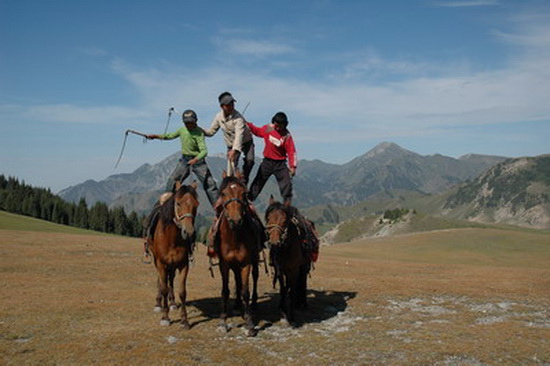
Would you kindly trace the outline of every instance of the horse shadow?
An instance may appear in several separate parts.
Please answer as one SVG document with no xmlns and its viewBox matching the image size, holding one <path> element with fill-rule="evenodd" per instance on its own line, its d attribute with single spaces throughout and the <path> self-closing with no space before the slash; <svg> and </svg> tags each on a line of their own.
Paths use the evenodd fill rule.
<svg viewBox="0 0 550 366">
<path fill-rule="evenodd" d="M 349 291 L 341 291 L 319 290 L 309 289 L 307 292 L 307 299 L 308 305 L 307 309 L 296 309 L 295 323 L 291 325 L 295 328 L 301 328 L 306 324 L 323 322 L 336 316 L 347 309 L 349 300 L 354 299 L 358 293 Z M 258 303 L 254 313 L 254 317 L 257 329 L 260 331 L 269 328 L 274 324 L 281 321 L 281 313 L 279 309 L 280 296 L 278 290 L 271 292 L 267 292 L 258 297 Z M 192 329 L 199 324 L 211 321 L 215 319 L 219 319 L 222 301 L 220 297 L 213 297 L 190 301 L 188 305 L 196 308 L 202 314 L 196 319 L 190 319 Z M 231 316 L 235 317 L 240 316 L 239 309 L 233 309 Z M 235 304 L 232 301 L 230 305 Z"/>
</svg>

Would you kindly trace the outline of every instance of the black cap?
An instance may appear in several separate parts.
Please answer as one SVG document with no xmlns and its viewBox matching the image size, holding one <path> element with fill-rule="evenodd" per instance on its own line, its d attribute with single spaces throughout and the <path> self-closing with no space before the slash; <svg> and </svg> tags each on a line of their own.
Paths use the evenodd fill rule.
<svg viewBox="0 0 550 366">
<path fill-rule="evenodd" d="M 233 102 L 237 102 L 236 101 L 231 94 L 232 93 L 227 92 L 223 92 L 225 93 L 220 94 L 219 98 L 218 98 L 220 105 L 227 105 Z"/>
<path fill-rule="evenodd" d="M 197 121 L 197 117 L 196 113 L 192 110 L 188 109 L 189 110 L 185 110 L 182 115 L 182 119 L 184 123 L 189 122 L 196 123 Z"/>
</svg>

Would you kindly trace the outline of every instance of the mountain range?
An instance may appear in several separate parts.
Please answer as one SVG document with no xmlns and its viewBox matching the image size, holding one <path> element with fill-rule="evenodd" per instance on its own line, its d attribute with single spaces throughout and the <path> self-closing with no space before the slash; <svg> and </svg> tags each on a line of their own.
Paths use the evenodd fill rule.
<svg viewBox="0 0 550 366">
<path fill-rule="evenodd" d="M 440 155 L 421 155 L 403 148 L 393 142 L 383 142 L 361 155 L 344 164 L 332 164 L 317 160 L 300 160 L 297 175 L 293 180 L 294 190 L 293 204 L 302 210 L 321 211 L 322 215 L 333 218 L 332 224 L 346 217 L 345 211 L 368 202 L 382 201 L 396 205 L 407 203 L 396 199 L 396 195 L 414 196 L 417 206 L 429 209 L 429 213 L 467 219 L 497 221 L 505 216 L 509 217 L 518 211 L 518 206 L 510 206 L 503 195 L 500 200 L 489 200 L 475 193 L 488 187 L 488 180 L 496 175 L 490 168 L 514 172 L 522 171 L 517 169 L 506 169 L 501 166 L 517 160 L 505 157 L 471 154 L 456 158 Z M 90 206 L 99 201 L 107 203 L 110 207 L 121 206 L 128 212 L 133 210 L 141 214 L 147 213 L 164 188 L 166 181 L 180 156 L 178 152 L 153 165 L 145 164 L 131 173 L 113 175 L 100 182 L 90 180 L 63 190 L 58 194 L 67 201 L 77 202 L 83 197 Z M 270 195 L 280 197 L 276 183 L 272 177 L 255 203 L 261 213 L 265 209 Z M 219 184 L 226 165 L 225 156 L 208 156 L 208 163 Z M 211 215 L 212 211 L 202 189 L 199 189 L 200 213 Z M 498 210 L 493 214 L 483 215 L 485 204 L 496 204 L 500 207 L 510 207 L 507 211 Z M 528 192 L 548 193 L 548 183 L 535 183 Z M 494 182 L 496 186 L 506 185 L 508 181 L 500 174 L 501 179 Z M 515 201 L 520 205 L 521 197 L 532 197 L 518 192 Z M 539 170 L 546 163 L 536 163 L 532 169 Z M 550 174 L 543 169 L 541 175 L 549 178 Z M 526 180 L 534 174 L 521 173 Z M 535 208 L 529 208 L 532 215 L 541 208 Z M 369 210 L 359 212 L 352 210 L 357 215 L 366 214 Z M 474 196 L 479 199 L 477 206 L 473 204 Z M 252 173 L 252 178 L 260 161 L 258 160 Z M 530 223 L 535 223 L 537 219 L 531 219 Z M 485 174 L 492 174 L 484 179 Z"/>
<path fill-rule="evenodd" d="M 476 177 L 487 168 L 505 159 L 505 157 L 470 155 L 456 159 L 439 155 L 423 156 L 402 148 L 394 143 L 384 142 L 364 154 L 343 165 L 330 164 L 317 160 L 303 160 L 299 162 L 298 172 L 293 181 L 295 195 L 293 203 L 300 208 L 326 204 L 337 205 L 352 205 L 380 193 L 397 189 L 421 192 L 430 194 L 442 192 L 459 183 Z M 141 213 L 148 210 L 152 202 L 164 188 L 167 180 L 179 157 L 178 152 L 153 165 L 144 164 L 133 172 L 112 175 L 102 181 L 89 180 L 60 191 L 59 195 L 67 201 L 77 202 L 83 197 L 89 206 L 99 201 L 107 203 L 110 207 L 119 206 Z M 212 173 L 219 181 L 226 164 L 224 156 L 208 156 L 208 163 Z M 271 193 L 277 197 L 279 193 L 273 176 L 261 196 L 258 204 L 261 208 Z M 254 177 L 259 162 L 258 160 L 250 177 Z"/>
</svg>

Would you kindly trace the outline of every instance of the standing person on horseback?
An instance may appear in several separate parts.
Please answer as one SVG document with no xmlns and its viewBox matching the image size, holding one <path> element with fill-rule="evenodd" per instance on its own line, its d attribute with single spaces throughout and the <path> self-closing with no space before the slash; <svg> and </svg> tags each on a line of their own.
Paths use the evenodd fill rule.
<svg viewBox="0 0 550 366">
<path fill-rule="evenodd" d="M 264 139 L 265 144 L 263 152 L 264 158 L 252 183 L 249 190 L 249 200 L 254 201 L 258 196 L 271 175 L 275 175 L 284 203 L 290 206 L 293 193 L 291 177 L 295 176 L 297 165 L 297 160 L 295 144 L 291 135 L 287 128 L 288 124 L 288 120 L 285 112 L 278 112 L 272 118 L 272 122 L 260 128 L 249 122 L 248 126 L 253 134 Z"/>
<path fill-rule="evenodd" d="M 227 147 L 227 157 L 229 165 L 237 168 L 239 157 L 243 154 L 243 167 L 242 171 L 245 185 L 248 185 L 249 176 L 254 164 L 254 146 L 252 136 L 244 118 L 234 107 L 236 101 L 229 92 L 224 92 L 218 96 L 221 111 L 217 113 L 212 122 L 210 128 L 203 130 L 206 137 L 214 136 L 219 129 L 222 129 L 225 143 Z M 234 171 L 229 171 L 228 174 L 233 175 Z"/>
<path fill-rule="evenodd" d="M 189 176 L 192 171 L 201 183 L 212 206 L 213 207 L 219 196 L 218 186 L 211 173 L 206 161 L 207 151 L 204 134 L 202 130 L 197 124 L 198 119 L 196 113 L 192 110 L 186 110 L 182 115 L 182 121 L 184 126 L 173 132 L 159 135 L 155 134 L 146 135 L 148 139 L 171 140 L 180 137 L 182 155 L 168 180 L 166 187 L 166 193 L 162 194 L 159 201 L 145 220 L 144 224 L 147 228 L 147 235 L 150 231 L 149 226 L 155 222 L 154 217 L 157 207 L 161 205 L 173 194 L 176 182 L 182 183 Z M 149 256 L 148 249 L 149 248 L 145 247 L 145 257 Z"/>
<path fill-rule="evenodd" d="M 248 121 L 248 126 L 253 134 L 264 139 L 265 144 L 263 152 L 264 158 L 250 187 L 248 196 L 250 201 L 254 201 L 258 196 L 271 175 L 275 176 L 285 205 L 293 209 L 293 214 L 296 218 L 300 228 L 304 234 L 308 249 L 312 251 L 312 257 L 316 258 L 316 253 L 318 253 L 319 241 L 313 223 L 301 215 L 291 204 L 293 193 L 293 187 L 291 178 L 295 176 L 297 167 L 297 156 L 294 141 L 290 132 L 287 127 L 289 122 L 287 116 L 284 112 L 277 112 L 272 118 L 271 124 L 264 125 L 263 127 L 258 127 Z"/>
<path fill-rule="evenodd" d="M 246 188 L 248 184 L 249 176 L 254 164 L 254 145 L 252 135 L 244 118 L 240 112 L 236 110 L 234 106 L 236 101 L 230 93 L 226 91 L 219 95 L 218 100 L 221 109 L 214 118 L 209 129 L 203 129 L 205 136 L 210 137 L 215 135 L 220 128 L 222 129 L 225 143 L 227 147 L 228 175 L 234 175 L 237 168 L 239 158 L 242 153 L 243 159 L 242 179 Z M 214 243 L 217 237 L 217 231 L 219 215 L 223 209 L 219 200 L 214 206 L 216 217 L 209 234 L 208 243 L 208 255 L 212 257 L 215 256 Z M 251 206 L 252 212 L 252 217 L 258 232 L 259 241 L 262 241 L 263 227 L 259 218 Z"/>
<path fill-rule="evenodd" d="M 211 204 L 214 205 L 219 195 L 218 187 L 211 173 L 206 161 L 207 151 L 204 134 L 201 128 L 197 127 L 197 114 L 192 110 L 186 110 L 182 115 L 182 120 L 185 126 L 178 129 L 177 131 L 160 135 L 152 134 L 146 136 L 149 139 L 171 140 L 180 137 L 182 155 L 178 162 L 167 183 L 166 188 L 166 192 L 173 192 L 176 181 L 182 182 L 193 172 L 201 183 Z"/>
</svg>

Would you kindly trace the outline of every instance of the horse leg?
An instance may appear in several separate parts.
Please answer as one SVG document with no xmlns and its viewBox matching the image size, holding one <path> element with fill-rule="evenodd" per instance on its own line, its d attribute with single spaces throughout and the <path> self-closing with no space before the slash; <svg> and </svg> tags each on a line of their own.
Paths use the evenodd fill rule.
<svg viewBox="0 0 550 366">
<path fill-rule="evenodd" d="M 243 287 L 242 283 L 241 273 L 236 270 L 238 269 L 233 269 L 234 276 L 235 280 L 235 310 L 241 311 L 240 312 L 242 316 L 243 313 L 243 306 L 242 289 Z"/>
<path fill-rule="evenodd" d="M 299 268 L 291 271 L 287 277 L 287 284 L 289 288 L 289 301 L 287 313 L 289 323 L 294 326 L 295 318 L 295 310 L 297 303 L 300 290 L 299 289 L 299 279 L 300 273 Z"/>
<path fill-rule="evenodd" d="M 298 291 L 297 307 L 301 309 L 308 309 L 307 298 L 307 279 L 309 272 L 309 268 L 310 264 L 306 263 L 301 266 L 299 276 Z"/>
<path fill-rule="evenodd" d="M 279 312 L 280 310 L 282 320 L 286 322 L 287 321 L 287 306 L 286 308 L 287 296 L 288 288 L 287 284 L 285 280 L 285 275 L 279 270 L 278 277 L 280 293 Z"/>
<path fill-rule="evenodd" d="M 174 287 L 174 280 L 176 273 L 175 268 L 170 268 L 168 271 L 168 287 L 169 291 L 168 296 L 169 306 L 169 310 L 173 310 L 173 311 L 177 310 L 178 306 L 175 300 Z"/>
<path fill-rule="evenodd" d="M 168 306 L 168 296 L 169 292 L 168 279 L 168 275 L 165 266 L 160 266 L 156 268 L 158 268 L 159 278 L 159 290 L 161 298 L 161 307 L 162 315 L 160 325 L 165 326 L 170 325 L 170 322 L 168 314 L 169 309 Z"/>
<path fill-rule="evenodd" d="M 253 287 L 252 292 L 251 307 L 253 310 L 257 309 L 257 303 L 258 299 L 257 286 L 259 275 L 259 266 L 258 262 L 252 264 L 252 273 Z"/>
<path fill-rule="evenodd" d="M 190 325 L 188 321 L 187 313 L 186 308 L 186 280 L 188 273 L 189 266 L 185 264 L 185 266 L 181 271 L 181 289 L 179 295 L 181 303 L 181 325 L 183 329 L 190 329 Z"/>
<path fill-rule="evenodd" d="M 220 273 L 222 278 L 222 289 L 221 293 L 222 301 L 222 312 L 220 315 L 220 325 L 226 332 L 230 330 L 227 325 L 228 307 L 229 296 L 230 292 L 229 287 L 229 269 L 226 263 L 221 260 L 219 264 L 220 269 Z"/>
<path fill-rule="evenodd" d="M 162 310 L 162 300 L 161 285 L 160 276 L 157 281 L 157 289 L 156 304 L 153 310 L 155 311 L 153 312 L 161 312 Z"/>
<path fill-rule="evenodd" d="M 257 330 L 254 327 L 254 323 L 252 313 L 250 307 L 250 301 L 249 280 L 251 269 L 251 265 L 246 265 L 241 270 L 241 281 L 242 287 L 241 294 L 244 306 L 243 317 L 246 323 L 247 336 L 254 336 L 257 334 Z"/>
</svg>

